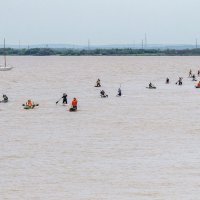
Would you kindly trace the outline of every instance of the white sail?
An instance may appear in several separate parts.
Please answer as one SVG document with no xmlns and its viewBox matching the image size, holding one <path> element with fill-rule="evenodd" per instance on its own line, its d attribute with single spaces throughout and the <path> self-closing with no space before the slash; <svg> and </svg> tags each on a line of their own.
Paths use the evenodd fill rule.
<svg viewBox="0 0 200 200">
<path fill-rule="evenodd" d="M 4 40 L 4 66 L 0 66 L 0 71 L 8 71 L 12 69 L 14 68 L 10 66 L 7 66 L 6 54 L 5 45 L 5 37 Z"/>
</svg>

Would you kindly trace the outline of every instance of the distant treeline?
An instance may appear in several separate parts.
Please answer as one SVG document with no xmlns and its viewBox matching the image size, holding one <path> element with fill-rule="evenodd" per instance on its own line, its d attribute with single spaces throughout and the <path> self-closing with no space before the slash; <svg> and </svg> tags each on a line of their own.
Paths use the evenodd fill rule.
<svg viewBox="0 0 200 200">
<path fill-rule="evenodd" d="M 121 49 L 117 48 L 113 49 L 93 49 L 89 50 L 81 49 L 61 49 L 41 48 L 21 49 L 17 49 L 7 48 L 5 49 L 6 55 L 32 56 L 49 56 L 53 55 L 68 56 L 200 56 L 200 48 L 194 49 L 177 50 L 173 49 L 162 50 L 158 49 L 135 49 L 127 48 Z M 4 55 L 4 49 L 0 47 L 0 55 Z"/>
</svg>

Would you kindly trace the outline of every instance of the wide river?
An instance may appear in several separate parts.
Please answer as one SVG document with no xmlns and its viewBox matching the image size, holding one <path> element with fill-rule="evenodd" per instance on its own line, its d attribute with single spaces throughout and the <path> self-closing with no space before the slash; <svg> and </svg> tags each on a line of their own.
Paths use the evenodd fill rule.
<svg viewBox="0 0 200 200">
<path fill-rule="evenodd" d="M 15 66 L 12 71 L 0 72 L 0 93 L 8 95 L 10 101 L 6 104 L 0 103 L 0 200 L 6 200 L 195 200 L 200 199 L 200 90 L 194 88 L 195 83 L 188 78 L 188 73 L 191 68 L 196 74 L 200 67 L 200 57 L 58 57 L 8 57 L 8 64 Z M 69 106 L 56 105 L 56 101 L 67 91 L 69 102 L 76 96 L 79 102 L 78 112 L 72 113 L 68 111 Z M 22 106 L 29 98 L 40 104 L 35 110 L 24 110 Z M 99 95 L 100 89 L 93 87 L 99 77 L 103 88 L 110 97 L 102 100 Z M 145 89 L 150 81 L 157 86 L 156 90 Z M 183 76 L 183 87 L 175 84 L 179 76 Z M 123 97 L 115 97 L 121 83 Z M 170 85 L 165 84 L 166 77 L 170 77 Z M 4 58 L 0 57 L 1 62 Z"/>
</svg>

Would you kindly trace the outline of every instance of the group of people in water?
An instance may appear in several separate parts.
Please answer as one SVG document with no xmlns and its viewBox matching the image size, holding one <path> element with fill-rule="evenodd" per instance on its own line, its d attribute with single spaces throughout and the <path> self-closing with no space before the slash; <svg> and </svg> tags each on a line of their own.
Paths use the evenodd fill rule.
<svg viewBox="0 0 200 200">
<path fill-rule="evenodd" d="M 103 98 L 107 98 L 108 96 L 103 89 L 102 91 L 101 89 L 100 93 L 100 97 Z M 101 83 L 99 77 L 96 83 L 95 87 L 101 87 Z M 122 97 L 122 93 L 121 86 L 120 87 L 118 90 L 118 94 L 116 96 L 120 97 L 121 95 Z"/>
<path fill-rule="evenodd" d="M 28 100 L 24 105 L 23 103 L 24 109 L 32 109 L 36 107 L 37 106 L 39 106 L 39 104 L 35 104 L 32 100 Z M 78 101 L 76 98 L 73 98 L 70 109 L 68 110 L 72 112 L 77 111 Z M 62 97 L 56 102 L 56 104 L 62 99 L 63 106 L 64 105 L 68 105 L 67 94 L 65 93 L 63 93 Z"/>
<path fill-rule="evenodd" d="M 37 106 L 39 106 L 39 104 L 35 104 L 32 100 L 29 99 L 26 103 L 21 106 L 24 106 L 24 109 L 32 109 L 36 107 Z M 78 102 L 77 98 L 74 97 L 71 103 L 71 106 L 69 110 L 70 111 L 72 112 L 77 111 L 78 106 Z M 68 98 L 67 100 L 68 95 L 65 93 L 64 92 L 62 96 L 56 103 L 57 105 L 59 101 L 60 103 L 60 100 L 62 100 L 62 104 L 64 105 L 68 105 Z M 109 96 L 104 92 L 106 91 L 102 90 L 100 92 L 100 96 L 103 98 L 105 98 Z M 2 104 L 3 102 L 6 103 L 8 102 L 8 97 L 5 95 L 3 95 L 3 99 L 4 100 L 0 101 Z M 99 78 L 96 83 L 97 83 L 95 87 L 101 87 L 101 83 Z M 122 92 L 120 87 L 118 90 L 118 92 L 117 96 L 122 96 Z"/>
<path fill-rule="evenodd" d="M 71 107 L 70 107 L 69 111 L 73 111 L 71 112 L 77 111 L 78 106 L 78 102 L 77 98 L 74 97 L 71 103 Z M 32 100 L 28 100 L 24 105 L 23 103 L 24 108 L 27 109 L 32 109 L 39 105 L 40 104 L 35 104 Z M 68 98 L 67 100 L 68 95 L 65 93 L 63 93 L 62 97 L 55 103 L 57 104 L 62 98 L 62 104 L 64 105 L 68 105 Z M 195 74 L 192 74 L 192 70 L 190 70 L 189 73 L 189 78 L 192 78 L 192 81 L 197 81 L 196 76 Z M 108 98 L 108 94 L 106 94 L 104 90 L 101 90 L 100 93 L 100 97 L 103 98 Z M 3 100 L 0 100 L 0 103 L 6 103 L 8 102 L 8 98 L 7 95 L 3 94 Z M 181 85 L 179 86 L 183 85 L 183 77 L 179 77 L 178 81 L 174 84 Z M 150 82 L 147 88 L 150 89 L 156 89 L 156 87 Z M 122 96 L 121 84 L 120 87 L 116 96 L 121 97 L 119 96 Z M 101 87 L 101 82 L 99 78 L 96 83 L 95 87 Z M 170 82 L 170 80 L 167 76 L 165 84 L 169 84 Z M 198 88 L 200 88 L 200 80 L 195 87 Z M 197 74 L 200 78 L 200 71 L 199 69 Z"/>
<path fill-rule="evenodd" d="M 192 81 L 197 81 L 196 76 L 195 74 L 192 74 L 192 70 L 190 68 L 189 74 L 189 78 L 192 78 Z M 183 77 L 179 77 L 178 81 L 174 84 L 179 85 L 181 85 L 179 86 L 183 85 Z M 146 88 L 152 89 L 156 89 L 156 87 L 150 82 L 148 87 Z M 170 83 L 170 80 L 167 76 L 165 83 L 168 84 Z M 195 87 L 198 88 L 200 88 L 200 80 Z M 199 69 L 197 73 L 198 77 L 200 77 L 200 71 Z"/>
<path fill-rule="evenodd" d="M 25 104 L 23 104 L 21 105 L 25 108 L 23 109 L 33 109 L 37 106 L 38 106 L 40 105 L 33 102 L 33 101 L 29 99 Z M 75 98 L 74 97 L 71 103 L 71 106 L 69 110 L 70 111 L 77 111 L 78 104 L 78 100 Z M 65 93 L 63 93 L 62 98 L 61 96 L 60 100 L 57 101 L 56 104 L 62 99 L 63 101 L 62 100 L 63 105 L 68 105 L 67 94 Z M 0 103 L 6 103 L 8 102 L 8 98 L 7 95 L 3 94 L 3 100 L 0 100 Z"/>
<path fill-rule="evenodd" d="M 71 108 L 68 110 L 72 112 L 74 111 L 77 111 L 78 103 L 78 102 L 77 98 L 74 97 L 71 103 Z M 55 103 L 57 104 L 62 98 L 62 101 L 63 105 L 68 105 L 67 95 L 68 96 L 66 93 L 63 93 L 62 97 Z"/>
</svg>

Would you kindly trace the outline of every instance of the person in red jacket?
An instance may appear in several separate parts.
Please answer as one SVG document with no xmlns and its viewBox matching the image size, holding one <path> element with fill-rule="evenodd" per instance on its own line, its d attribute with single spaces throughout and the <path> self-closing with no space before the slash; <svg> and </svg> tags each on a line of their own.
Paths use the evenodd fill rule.
<svg viewBox="0 0 200 200">
<path fill-rule="evenodd" d="M 70 111 L 76 111 L 77 109 L 78 102 L 76 98 L 75 97 L 72 101 L 72 108 L 71 106 Z"/>
<path fill-rule="evenodd" d="M 31 109 L 34 105 L 34 103 L 30 100 L 29 100 L 26 102 L 26 106 L 30 107 Z"/>
<path fill-rule="evenodd" d="M 196 87 L 196 88 L 200 88 L 200 81 L 199 81 Z"/>
</svg>

